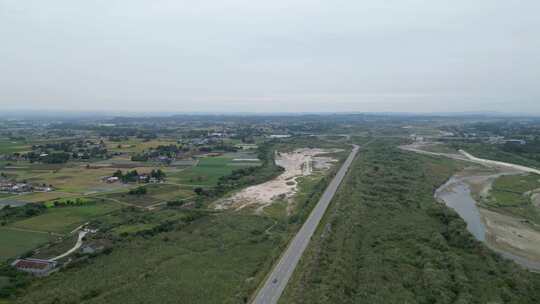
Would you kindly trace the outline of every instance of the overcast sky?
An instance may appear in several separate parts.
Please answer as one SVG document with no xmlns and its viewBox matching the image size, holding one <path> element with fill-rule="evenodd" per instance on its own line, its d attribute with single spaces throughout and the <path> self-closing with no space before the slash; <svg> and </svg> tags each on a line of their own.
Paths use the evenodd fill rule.
<svg viewBox="0 0 540 304">
<path fill-rule="evenodd" d="M 536 0 L 332 0 L 276 0 L 268 1 L 246 0 L 93 0 L 85 1 L 63 0 L 0 0 L 0 109 L 98 110 L 105 111 L 238 112 L 333 112 L 348 111 L 375 112 L 382 111 L 401 112 L 488 111 L 540 113 L 540 1 Z"/>
</svg>

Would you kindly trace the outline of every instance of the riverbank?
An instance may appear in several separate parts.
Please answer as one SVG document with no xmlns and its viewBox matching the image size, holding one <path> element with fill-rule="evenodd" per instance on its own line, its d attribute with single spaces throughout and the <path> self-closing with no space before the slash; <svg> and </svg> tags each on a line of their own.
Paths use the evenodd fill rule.
<svg viewBox="0 0 540 304">
<path fill-rule="evenodd" d="M 497 210 L 483 205 L 482 200 L 486 199 L 495 179 L 504 175 L 513 175 L 522 173 L 521 171 L 499 167 L 495 169 L 490 169 L 470 167 L 455 175 L 435 192 L 436 199 L 443 202 L 457 212 L 467 223 L 467 229 L 479 240 L 483 242 L 490 248 L 503 256 L 512 260 L 530 270 L 540 271 L 540 231 L 533 228 L 529 222 L 517 217 L 501 213 Z"/>
</svg>

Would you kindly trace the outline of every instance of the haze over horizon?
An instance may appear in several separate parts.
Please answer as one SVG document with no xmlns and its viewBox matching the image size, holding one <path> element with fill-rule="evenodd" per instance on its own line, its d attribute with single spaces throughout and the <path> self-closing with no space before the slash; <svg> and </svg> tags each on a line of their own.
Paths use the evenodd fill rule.
<svg viewBox="0 0 540 304">
<path fill-rule="evenodd" d="M 242 0 L 204 1 L 92 1 L 88 2 L 0 0 L 0 105 L 2 110 L 172 112 L 480 112 L 488 111 L 540 114 L 540 87 L 538 83 L 540 67 L 540 2 L 528 0 L 518 2 L 485 0 L 452 2 L 412 0 L 398 1 L 287 1 L 257 2 Z"/>
</svg>

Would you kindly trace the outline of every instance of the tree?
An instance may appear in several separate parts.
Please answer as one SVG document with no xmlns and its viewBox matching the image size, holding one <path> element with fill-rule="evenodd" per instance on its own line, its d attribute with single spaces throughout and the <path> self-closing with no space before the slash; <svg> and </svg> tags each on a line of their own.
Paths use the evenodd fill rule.
<svg viewBox="0 0 540 304">
<path fill-rule="evenodd" d="M 147 193 L 147 191 L 146 187 L 140 186 L 134 189 L 131 189 L 128 193 L 131 195 L 143 195 Z"/>
<path fill-rule="evenodd" d="M 198 195 L 200 196 L 201 195 L 204 193 L 204 189 L 200 187 L 198 187 L 194 189 L 194 192 Z"/>
<path fill-rule="evenodd" d="M 160 169 L 156 169 L 158 170 L 152 170 L 150 174 L 150 177 L 155 178 L 158 180 L 162 180 L 165 176 L 165 173 Z"/>
</svg>

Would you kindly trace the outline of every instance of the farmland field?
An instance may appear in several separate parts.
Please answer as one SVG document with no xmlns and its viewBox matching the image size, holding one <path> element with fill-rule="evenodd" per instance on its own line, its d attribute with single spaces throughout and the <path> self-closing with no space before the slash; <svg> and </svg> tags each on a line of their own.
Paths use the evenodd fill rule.
<svg viewBox="0 0 540 304">
<path fill-rule="evenodd" d="M 13 196 L 13 197 L 6 199 L 12 201 L 29 202 L 36 203 L 45 201 L 71 197 L 76 196 L 76 194 L 56 191 L 51 192 L 36 192 Z"/>
<path fill-rule="evenodd" d="M 50 241 L 51 238 L 52 237 L 44 233 L 29 232 L 25 231 L 13 230 L 5 228 L 0 228 L 0 262 L 2 262 L 9 258 L 19 255 L 31 250 L 40 245 Z"/>
<path fill-rule="evenodd" d="M 55 171 L 38 175 L 27 179 L 29 182 L 51 184 L 61 192 L 69 192 L 82 194 L 88 192 L 97 192 L 108 191 L 122 188 L 124 186 L 118 183 L 114 184 L 107 184 L 102 181 L 103 177 L 112 175 L 116 169 L 112 168 L 86 169 L 83 165 L 65 168 Z"/>
<path fill-rule="evenodd" d="M 233 170 L 251 166 L 251 164 L 243 165 L 234 164 L 231 159 L 233 158 L 221 156 L 222 157 L 211 157 L 201 158 L 197 165 L 180 172 L 168 176 L 169 180 L 182 184 L 187 184 L 208 186 L 212 186 L 216 185 L 220 177 L 230 174 Z"/>
<path fill-rule="evenodd" d="M 97 216 L 105 214 L 119 208 L 118 203 L 107 202 L 105 203 L 98 203 L 79 206 L 71 206 L 50 208 L 43 214 L 13 223 L 10 227 L 32 230 L 60 233 L 68 233 L 78 226 L 91 219 Z"/>
<path fill-rule="evenodd" d="M 30 144 L 29 146 L 26 142 L 20 141 L 15 141 L 4 139 L 0 139 L 0 154 L 3 153 L 9 153 L 20 152 L 29 151 L 30 149 Z"/>
<path fill-rule="evenodd" d="M 125 192 L 108 194 L 104 196 L 104 197 L 135 205 L 146 206 L 166 201 L 172 201 L 178 199 L 185 199 L 194 195 L 193 191 L 191 187 L 185 187 L 173 184 L 150 184 L 142 187 L 147 188 L 147 193 L 142 195 L 131 195 Z"/>
</svg>

